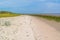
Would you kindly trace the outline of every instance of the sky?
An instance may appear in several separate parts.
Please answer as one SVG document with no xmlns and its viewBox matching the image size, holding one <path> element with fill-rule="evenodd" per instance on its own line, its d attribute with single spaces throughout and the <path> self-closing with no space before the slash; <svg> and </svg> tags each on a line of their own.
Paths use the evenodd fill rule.
<svg viewBox="0 0 60 40">
<path fill-rule="evenodd" d="M 20 13 L 60 13 L 60 0 L 0 0 L 0 11 L 8 11 Z"/>
</svg>

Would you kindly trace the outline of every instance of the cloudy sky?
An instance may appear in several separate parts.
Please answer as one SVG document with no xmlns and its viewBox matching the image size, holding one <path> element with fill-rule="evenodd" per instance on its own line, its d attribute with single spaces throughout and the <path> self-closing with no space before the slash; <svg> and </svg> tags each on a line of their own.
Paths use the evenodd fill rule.
<svg viewBox="0 0 60 40">
<path fill-rule="evenodd" d="M 0 11 L 9 11 L 21 13 L 60 13 L 60 0 L 0 0 Z"/>
</svg>

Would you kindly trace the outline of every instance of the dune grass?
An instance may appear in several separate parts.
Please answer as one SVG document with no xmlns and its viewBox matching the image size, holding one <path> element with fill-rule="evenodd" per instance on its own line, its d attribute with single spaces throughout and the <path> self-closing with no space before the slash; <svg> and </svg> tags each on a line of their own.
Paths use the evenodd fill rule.
<svg viewBox="0 0 60 40">
<path fill-rule="evenodd" d="M 46 15 L 32 15 L 35 16 L 40 17 L 50 20 L 54 20 L 58 22 L 60 22 L 60 16 L 56 16 Z"/>
<path fill-rule="evenodd" d="M 3 17 L 10 17 L 19 16 L 20 14 L 9 12 L 0 12 L 0 18 Z"/>
</svg>

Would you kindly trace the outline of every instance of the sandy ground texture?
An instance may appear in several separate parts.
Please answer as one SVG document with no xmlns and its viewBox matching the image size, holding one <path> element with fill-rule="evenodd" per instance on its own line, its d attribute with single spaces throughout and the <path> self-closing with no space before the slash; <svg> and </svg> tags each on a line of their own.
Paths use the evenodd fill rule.
<svg viewBox="0 0 60 40">
<path fill-rule="evenodd" d="M 0 18 L 0 40 L 60 40 L 60 32 L 56 30 L 56 29 L 44 22 L 39 19 L 39 18 L 27 15 L 23 15 L 21 16 L 9 18 Z"/>
<path fill-rule="evenodd" d="M 55 21 L 53 20 L 49 20 L 45 18 L 37 17 L 37 18 L 46 23 L 52 27 L 54 27 L 56 30 L 60 32 L 60 22 Z"/>
</svg>

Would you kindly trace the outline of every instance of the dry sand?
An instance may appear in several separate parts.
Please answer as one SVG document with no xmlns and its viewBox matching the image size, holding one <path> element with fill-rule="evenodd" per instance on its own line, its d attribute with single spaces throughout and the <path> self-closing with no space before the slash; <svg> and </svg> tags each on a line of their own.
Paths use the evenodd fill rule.
<svg viewBox="0 0 60 40">
<path fill-rule="evenodd" d="M 52 20 L 47 20 L 46 18 L 36 17 L 39 19 L 52 27 L 53 27 L 58 31 L 60 32 L 60 22 L 59 22 Z"/>
<path fill-rule="evenodd" d="M 39 18 L 27 15 L 23 15 L 21 16 L 8 18 L 0 18 L 0 21 L 3 20 L 0 26 L 0 40 L 60 40 L 60 32 L 58 31 L 54 28 L 48 24 L 43 21 L 42 22 Z M 6 26 L 4 23 L 6 22 L 4 21 L 9 21 L 10 23 L 10 25 Z M 5 25 L 2 25 L 3 24 Z"/>
</svg>

